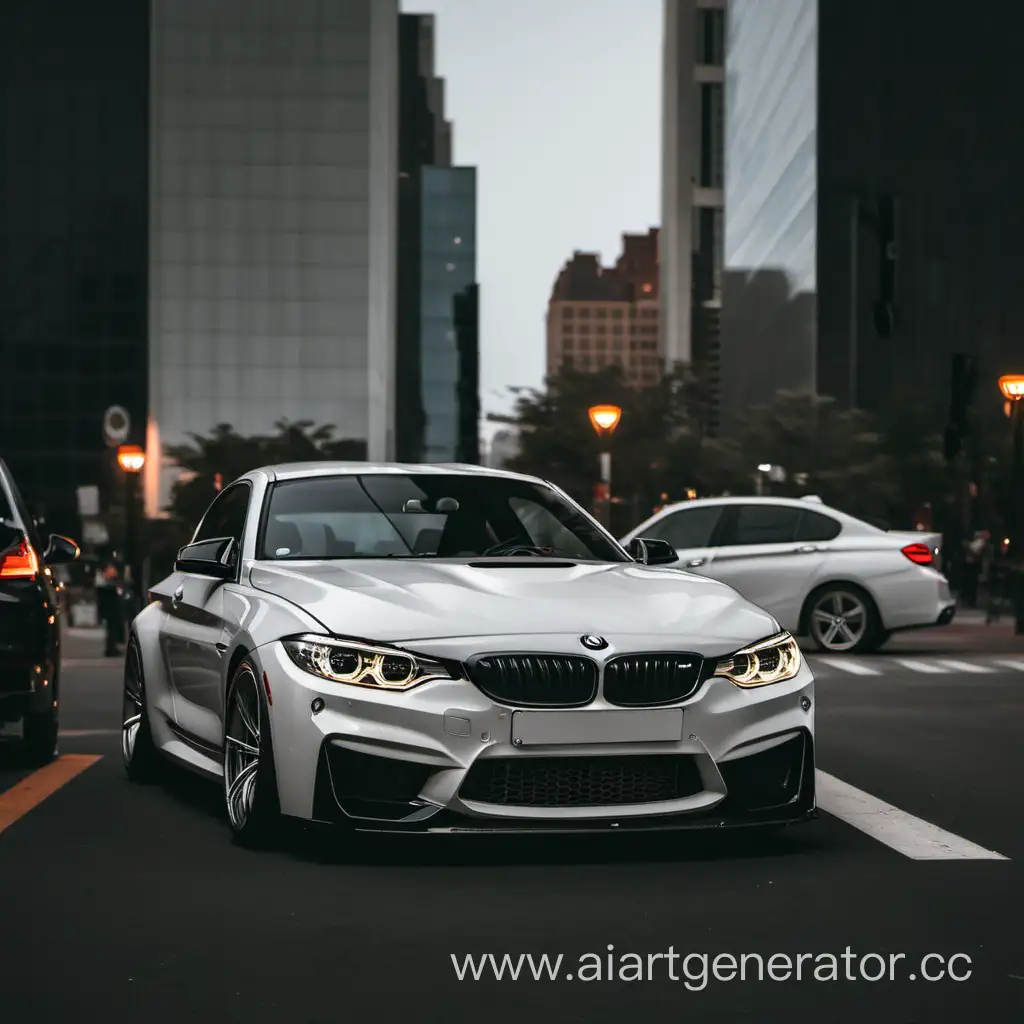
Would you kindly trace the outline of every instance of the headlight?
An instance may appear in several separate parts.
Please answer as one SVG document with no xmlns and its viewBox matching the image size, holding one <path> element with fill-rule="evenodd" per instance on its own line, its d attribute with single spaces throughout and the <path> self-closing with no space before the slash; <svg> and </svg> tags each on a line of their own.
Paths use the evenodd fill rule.
<svg viewBox="0 0 1024 1024">
<path fill-rule="evenodd" d="M 789 633 L 784 633 L 749 646 L 718 662 L 714 674 L 728 679 L 738 686 L 746 688 L 758 687 L 791 679 L 797 675 L 802 663 L 802 657 L 797 643 Z"/>
<path fill-rule="evenodd" d="M 388 690 L 405 691 L 432 679 L 450 679 L 454 676 L 443 664 L 393 648 L 373 646 L 349 641 L 335 640 L 311 635 L 284 640 L 284 647 L 295 664 L 303 670 L 332 682 Z"/>
</svg>

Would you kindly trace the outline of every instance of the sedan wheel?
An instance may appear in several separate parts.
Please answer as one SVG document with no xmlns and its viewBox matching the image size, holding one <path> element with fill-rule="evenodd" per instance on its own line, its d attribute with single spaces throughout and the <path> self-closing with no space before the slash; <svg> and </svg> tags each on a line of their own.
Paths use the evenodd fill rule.
<svg viewBox="0 0 1024 1024">
<path fill-rule="evenodd" d="M 242 662 L 235 674 L 228 694 L 225 721 L 224 758 L 224 782 L 225 804 L 230 825 L 236 840 L 251 845 L 262 845 L 270 839 L 278 822 L 279 815 L 272 747 L 270 741 L 269 712 L 254 670 L 248 662 Z"/>
<path fill-rule="evenodd" d="M 853 589 L 839 588 L 830 588 L 822 591 L 812 602 L 809 618 L 809 630 L 816 645 L 823 651 L 841 653 L 859 653 L 872 648 L 877 630 L 877 617 L 873 607 L 865 596 Z"/>
</svg>

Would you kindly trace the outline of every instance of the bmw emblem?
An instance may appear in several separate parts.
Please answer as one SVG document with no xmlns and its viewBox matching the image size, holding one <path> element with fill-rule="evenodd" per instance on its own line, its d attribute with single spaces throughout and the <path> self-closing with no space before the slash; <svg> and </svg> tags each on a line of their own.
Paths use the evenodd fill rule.
<svg viewBox="0 0 1024 1024">
<path fill-rule="evenodd" d="M 608 645 L 607 640 L 599 636 L 589 634 L 581 636 L 580 640 L 583 646 L 591 650 L 604 650 Z"/>
</svg>

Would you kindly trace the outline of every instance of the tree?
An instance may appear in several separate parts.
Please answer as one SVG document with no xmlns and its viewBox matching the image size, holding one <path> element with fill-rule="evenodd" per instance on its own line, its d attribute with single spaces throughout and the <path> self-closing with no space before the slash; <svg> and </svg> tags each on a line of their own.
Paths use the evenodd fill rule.
<svg viewBox="0 0 1024 1024">
<path fill-rule="evenodd" d="M 725 489 L 735 481 L 739 453 L 734 445 L 710 437 L 712 403 L 699 370 L 680 365 L 664 375 L 657 385 L 641 388 L 630 386 L 616 365 L 590 374 L 567 366 L 547 379 L 545 388 L 520 390 L 513 421 L 520 429 L 520 451 L 507 468 L 552 479 L 583 505 L 590 506 L 599 476 L 599 454 L 606 450 L 612 457 L 612 494 L 621 501 L 612 516 L 615 530 L 624 529 L 647 515 L 666 493 L 670 500 L 684 498 L 687 489 Z M 623 410 L 620 424 L 610 438 L 598 438 L 589 421 L 588 408 L 601 403 L 617 404 Z"/>
</svg>

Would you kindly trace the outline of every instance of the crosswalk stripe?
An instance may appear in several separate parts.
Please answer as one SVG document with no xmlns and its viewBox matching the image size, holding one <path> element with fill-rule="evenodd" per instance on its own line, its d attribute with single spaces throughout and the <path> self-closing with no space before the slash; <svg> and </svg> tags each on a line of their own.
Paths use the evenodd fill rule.
<svg viewBox="0 0 1024 1024">
<path fill-rule="evenodd" d="M 923 673 L 936 674 L 940 674 L 948 671 L 942 667 L 920 660 L 906 658 L 908 659 L 894 659 L 895 663 L 915 671 Z"/>
<path fill-rule="evenodd" d="M 879 670 L 865 665 L 859 662 L 839 657 L 819 657 L 816 660 L 827 665 L 855 675 L 876 675 L 880 674 Z"/>
<path fill-rule="evenodd" d="M 919 860 L 1009 860 L 1005 856 L 981 846 L 917 817 L 848 784 L 818 769 L 816 773 L 816 794 L 819 807 L 908 858 Z"/>
<path fill-rule="evenodd" d="M 1024 660 L 1000 660 L 996 659 L 993 664 L 1019 671 L 1024 671 Z"/>
<path fill-rule="evenodd" d="M 990 673 L 994 671 L 993 668 L 977 663 L 955 660 L 944 659 L 936 662 L 936 664 L 946 667 L 953 671 L 973 673 Z"/>
</svg>

